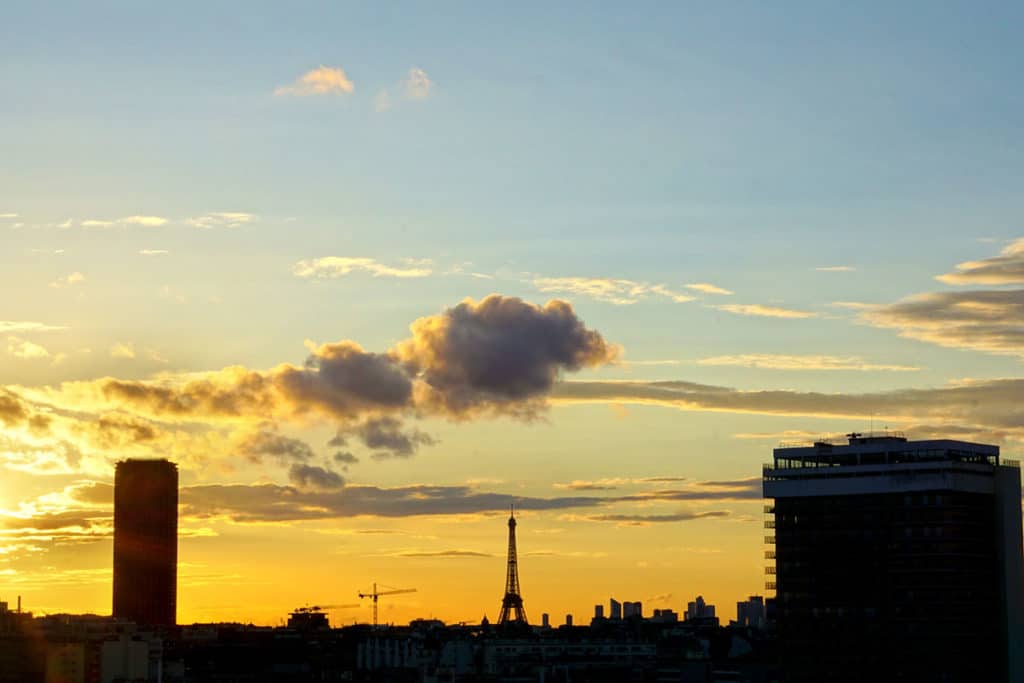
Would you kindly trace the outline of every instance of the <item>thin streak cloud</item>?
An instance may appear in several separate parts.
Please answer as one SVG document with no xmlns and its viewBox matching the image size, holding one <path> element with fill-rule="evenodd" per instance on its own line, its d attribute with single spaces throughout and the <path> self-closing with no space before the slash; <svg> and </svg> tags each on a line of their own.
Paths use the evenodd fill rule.
<svg viewBox="0 0 1024 683">
<path fill-rule="evenodd" d="M 67 327 L 55 325 L 34 321 L 22 321 L 0 320 L 0 333 L 4 333 L 13 332 L 17 333 L 36 332 L 59 331 L 67 329 Z"/>
<path fill-rule="evenodd" d="M 686 288 L 706 294 L 717 295 L 733 295 L 734 292 L 709 283 L 692 283 L 684 285 Z"/>
<path fill-rule="evenodd" d="M 767 317 L 787 319 L 803 319 L 817 317 L 817 313 L 807 311 L 783 308 L 758 304 L 721 304 L 713 307 L 723 311 L 739 315 L 761 317 Z"/>
<path fill-rule="evenodd" d="M 52 281 L 49 285 L 52 288 L 61 288 L 73 286 L 84 282 L 87 278 L 80 272 L 76 271 Z"/>
<path fill-rule="evenodd" d="M 299 261 L 293 266 L 292 273 L 298 277 L 323 279 L 338 278 L 357 272 L 368 273 L 375 277 L 418 278 L 430 276 L 433 272 L 429 266 L 421 263 L 403 266 L 391 266 L 383 264 L 371 258 L 359 257 L 344 257 L 331 256 Z"/>
<path fill-rule="evenodd" d="M 920 367 L 904 365 L 872 363 L 855 356 L 764 354 L 741 354 L 739 355 L 725 355 L 705 358 L 697 361 L 698 365 L 719 366 L 730 366 L 767 369 L 794 370 L 876 371 L 912 372 L 920 370 Z"/>
<path fill-rule="evenodd" d="M 185 223 L 194 227 L 202 229 L 211 229 L 220 227 L 229 228 L 237 228 L 256 221 L 258 217 L 254 214 L 245 212 L 213 212 L 186 219 Z"/>
<path fill-rule="evenodd" d="M 665 297 L 677 303 L 683 303 L 695 300 L 692 296 L 673 291 L 663 284 L 652 284 L 624 279 L 576 277 L 540 277 L 533 280 L 534 286 L 541 292 L 578 294 L 600 301 L 617 305 L 630 305 L 651 296 Z"/>
</svg>

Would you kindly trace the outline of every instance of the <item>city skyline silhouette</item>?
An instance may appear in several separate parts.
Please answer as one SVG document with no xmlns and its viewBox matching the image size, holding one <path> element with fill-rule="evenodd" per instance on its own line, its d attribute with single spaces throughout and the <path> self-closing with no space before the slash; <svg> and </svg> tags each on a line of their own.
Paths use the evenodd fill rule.
<svg viewBox="0 0 1024 683">
<path fill-rule="evenodd" d="M 791 444 L 845 443 L 846 435 L 903 433 L 912 442 L 932 439 L 998 446 L 1003 460 L 1024 458 L 1024 103 L 1016 87 L 1024 50 L 1014 28 L 1024 25 L 1024 8 L 1002 1 L 825 6 L 792 0 L 779 5 L 666 4 L 646 7 L 573 2 L 522 6 L 313 5 L 298 8 L 263 1 L 213 6 L 68 3 L 59 11 L 32 3 L 7 8 L 0 28 L 0 599 L 37 614 L 156 614 L 154 604 L 130 594 L 114 599 L 115 575 L 151 563 L 165 568 L 153 602 L 165 605 L 160 619 L 280 627 L 298 608 L 345 604 L 327 609 L 331 624 L 497 624 L 505 618 L 555 630 L 572 614 L 575 626 L 589 624 L 596 604 L 641 603 L 647 627 L 672 623 L 698 597 L 717 608 L 723 630 L 738 603 L 771 599 L 762 466 Z M 175 556 L 123 554 L 115 531 L 117 463 L 164 459 L 177 469 Z"/>
</svg>

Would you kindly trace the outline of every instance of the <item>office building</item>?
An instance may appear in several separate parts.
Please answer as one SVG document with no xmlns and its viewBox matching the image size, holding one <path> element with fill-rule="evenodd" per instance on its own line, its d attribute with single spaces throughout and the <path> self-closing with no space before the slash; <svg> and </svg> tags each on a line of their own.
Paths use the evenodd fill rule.
<svg viewBox="0 0 1024 683">
<path fill-rule="evenodd" d="M 1000 460 L 999 447 L 951 440 L 909 441 L 901 435 L 866 436 L 854 433 L 843 444 L 826 441 L 774 449 L 774 463 L 764 469 L 764 495 L 775 500 L 765 527 L 774 528 L 774 548 L 765 555 L 776 563 L 768 568 L 768 589 L 775 588 L 783 673 L 788 681 L 1024 681 L 1020 650 L 1024 645 L 1022 590 L 1021 486 L 1019 464 Z"/>
<path fill-rule="evenodd" d="M 766 609 L 763 596 L 751 596 L 745 601 L 741 601 L 737 602 L 737 624 L 741 626 L 749 626 L 758 628 L 762 628 L 765 624 L 766 618 Z"/>
<path fill-rule="evenodd" d="M 695 619 L 712 618 L 716 617 L 716 610 L 714 605 L 707 604 L 702 596 L 698 596 L 694 601 L 689 602 L 684 617 L 687 621 Z"/>
<path fill-rule="evenodd" d="M 126 460 L 116 464 L 114 499 L 113 616 L 145 625 L 162 626 L 175 625 L 176 616 L 177 525 L 178 474 L 176 465 L 166 460 Z"/>
<path fill-rule="evenodd" d="M 622 620 L 622 607 L 621 603 L 613 598 L 610 598 L 609 603 L 609 618 L 612 620 Z"/>
<path fill-rule="evenodd" d="M 604 610 L 603 605 L 599 604 L 594 606 L 594 620 L 600 620 L 604 618 Z"/>
<path fill-rule="evenodd" d="M 623 603 L 622 610 L 622 616 L 626 619 L 633 617 L 642 618 L 642 602 L 638 601 L 634 602 L 627 601 Z"/>
</svg>

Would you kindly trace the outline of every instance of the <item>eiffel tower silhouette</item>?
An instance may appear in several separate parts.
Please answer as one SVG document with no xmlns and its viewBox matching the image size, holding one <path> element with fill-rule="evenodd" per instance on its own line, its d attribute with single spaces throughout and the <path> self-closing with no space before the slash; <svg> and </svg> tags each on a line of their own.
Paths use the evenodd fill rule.
<svg viewBox="0 0 1024 683">
<path fill-rule="evenodd" d="M 528 623 L 520 591 L 517 563 L 516 536 L 516 522 L 513 508 L 510 512 L 510 517 L 508 521 L 509 535 L 507 574 L 505 592 L 499 619 L 499 625 L 508 625 L 512 624 L 526 626 Z"/>
</svg>

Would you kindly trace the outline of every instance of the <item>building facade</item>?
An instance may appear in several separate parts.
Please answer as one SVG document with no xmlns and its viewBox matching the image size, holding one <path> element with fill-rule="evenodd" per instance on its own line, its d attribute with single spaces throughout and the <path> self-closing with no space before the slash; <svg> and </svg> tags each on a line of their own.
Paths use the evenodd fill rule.
<svg viewBox="0 0 1024 683">
<path fill-rule="evenodd" d="M 128 460 L 117 463 L 115 474 L 114 511 L 113 616 L 152 626 L 174 626 L 176 619 L 177 524 L 178 474 L 176 465 L 166 460 Z"/>
<path fill-rule="evenodd" d="M 852 433 L 844 445 L 821 441 L 808 446 L 781 447 L 774 450 L 774 463 L 764 467 L 764 496 L 775 500 L 767 509 L 774 548 L 765 555 L 776 563 L 767 569 L 770 588 L 775 588 L 782 670 L 787 681 L 1024 681 L 1021 659 L 1024 613 L 1022 600 L 1021 489 L 1019 464 L 1000 460 L 999 447 L 948 440 L 909 441 L 900 435 L 866 436 Z"/>
</svg>

